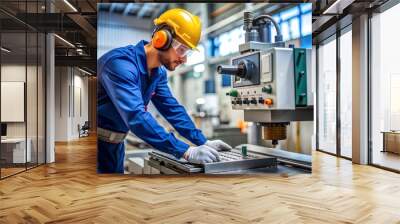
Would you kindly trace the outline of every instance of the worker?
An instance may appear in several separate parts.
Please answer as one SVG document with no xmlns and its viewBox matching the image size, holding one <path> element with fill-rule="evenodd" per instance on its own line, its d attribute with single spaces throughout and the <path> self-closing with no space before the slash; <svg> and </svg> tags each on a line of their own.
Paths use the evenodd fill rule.
<svg viewBox="0 0 400 224">
<path fill-rule="evenodd" d="M 196 128 L 183 106 L 174 98 L 168 85 L 166 69 L 173 72 L 176 67 L 186 62 L 188 54 L 195 50 L 201 35 L 201 23 L 198 17 L 185 10 L 176 8 L 168 10 L 154 20 L 155 28 L 150 42 L 143 40 L 136 44 L 114 49 L 103 55 L 98 61 L 98 105 L 97 109 L 98 123 L 98 140 L 97 171 L 101 173 L 123 173 L 123 166 L 125 153 L 124 140 L 129 130 L 156 149 L 173 155 L 178 159 L 183 158 L 192 163 L 200 164 L 220 161 L 218 151 L 225 150 L 230 150 L 231 146 L 220 140 L 207 140 L 200 130 Z M 158 124 L 154 117 L 146 110 L 150 100 L 160 113 L 175 129 L 181 135 L 196 146 L 191 146 L 175 137 L 173 133 L 166 132 L 164 128 Z"/>
</svg>

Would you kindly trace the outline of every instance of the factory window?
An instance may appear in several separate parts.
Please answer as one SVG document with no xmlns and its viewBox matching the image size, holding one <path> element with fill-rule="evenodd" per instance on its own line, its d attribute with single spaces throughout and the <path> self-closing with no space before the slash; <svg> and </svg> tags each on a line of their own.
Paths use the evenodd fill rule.
<svg viewBox="0 0 400 224">
<path fill-rule="evenodd" d="M 289 25 L 287 21 L 283 22 L 280 25 L 281 30 L 283 38 L 283 41 L 286 41 L 290 39 L 290 30 Z"/>
<path fill-rule="evenodd" d="M 312 26 L 311 20 L 312 14 L 311 16 L 312 3 L 304 3 L 297 6 L 283 11 L 272 16 L 277 22 L 280 25 L 284 41 L 297 39 L 300 38 L 300 41 L 305 43 L 300 44 L 304 47 L 311 48 L 311 38 Z M 271 32 L 271 39 L 273 43 L 276 35 L 276 30 L 272 25 Z"/>
<path fill-rule="evenodd" d="M 311 13 L 306 13 L 308 14 L 304 14 L 301 18 L 301 22 L 302 26 L 301 31 L 301 35 L 304 36 L 310 35 L 312 31 L 312 23 L 310 23 L 312 17 Z"/>
<path fill-rule="evenodd" d="M 238 27 L 233 29 L 227 32 L 221 34 L 213 38 L 212 39 L 212 48 L 213 50 L 212 55 L 215 56 L 226 56 L 226 55 L 238 52 L 238 46 L 243 43 L 244 43 L 244 33 L 243 28 L 244 27 L 240 26 Z"/>
<path fill-rule="evenodd" d="M 304 4 L 301 4 L 300 7 L 302 13 L 304 13 L 311 12 L 312 8 L 312 4 L 311 3 L 307 4 L 308 3 Z"/>
<path fill-rule="evenodd" d="M 299 19 L 300 18 L 296 17 L 289 20 L 291 35 L 290 35 L 292 39 L 296 39 L 300 37 L 300 30 Z"/>
<path fill-rule="evenodd" d="M 281 17 L 282 21 L 284 21 L 299 15 L 300 12 L 299 7 L 301 6 L 297 7 L 297 6 L 292 8 L 281 12 L 280 15 L 280 19 Z"/>
<path fill-rule="evenodd" d="M 371 32 L 372 36 L 371 51 L 371 78 L 370 82 L 371 88 L 371 92 L 370 105 L 373 105 L 370 112 L 371 120 L 370 128 L 372 144 L 371 162 L 376 165 L 400 171 L 400 103 L 399 99 L 400 93 L 400 66 L 398 58 L 398 52 L 400 52 L 400 45 L 396 44 L 399 39 L 399 33 L 397 29 L 400 18 L 400 3 L 391 8 L 379 14 L 374 15 L 371 20 Z"/>
<path fill-rule="evenodd" d="M 337 133 L 336 124 L 336 76 L 336 37 L 334 36 L 325 42 L 320 44 L 318 50 L 318 113 L 318 150 L 325 151 L 331 153 L 336 154 L 336 131 Z"/>
<path fill-rule="evenodd" d="M 300 38 L 301 43 L 301 47 L 311 48 L 311 34 L 312 30 L 311 25 L 311 3 L 304 3 L 297 6 L 283 11 L 272 16 L 277 22 L 281 28 L 283 37 L 283 41 L 286 41 Z M 238 48 L 239 44 L 244 43 L 245 38 L 244 35 L 243 27 L 239 26 L 227 32 L 221 34 L 211 39 L 211 43 L 210 47 L 212 56 L 225 56 L 234 53 L 238 52 Z M 276 34 L 276 30 L 271 25 L 271 39 L 273 43 Z"/>
</svg>

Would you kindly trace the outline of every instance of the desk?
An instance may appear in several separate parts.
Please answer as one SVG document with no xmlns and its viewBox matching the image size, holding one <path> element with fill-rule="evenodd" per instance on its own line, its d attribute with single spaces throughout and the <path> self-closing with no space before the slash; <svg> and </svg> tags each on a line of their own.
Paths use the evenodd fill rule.
<svg viewBox="0 0 400 224">
<path fill-rule="evenodd" d="M 390 152 L 398 154 L 400 154 L 400 131 L 384 131 L 380 133 L 383 133 L 383 148 L 382 152 Z"/>
<path fill-rule="evenodd" d="M 1 159 L 7 164 L 12 163 L 16 164 L 21 163 L 31 162 L 31 139 L 29 138 L 28 137 L 25 143 L 25 138 L 4 138 L 6 139 L 1 139 Z M 28 143 L 25 152 L 25 148 L 26 142 Z"/>
</svg>

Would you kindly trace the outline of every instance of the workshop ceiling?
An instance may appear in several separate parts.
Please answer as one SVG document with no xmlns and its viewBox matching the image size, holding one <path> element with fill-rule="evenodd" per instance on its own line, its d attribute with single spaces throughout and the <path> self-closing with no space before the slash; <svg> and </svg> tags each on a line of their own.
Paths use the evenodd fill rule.
<svg viewBox="0 0 400 224">
<path fill-rule="evenodd" d="M 163 11 L 167 9 L 168 5 L 168 3 L 117 3 L 102 3 L 104 4 L 99 4 L 99 11 L 114 13 L 120 14 L 123 15 L 135 17 L 139 19 L 146 19 L 158 17 Z"/>
</svg>

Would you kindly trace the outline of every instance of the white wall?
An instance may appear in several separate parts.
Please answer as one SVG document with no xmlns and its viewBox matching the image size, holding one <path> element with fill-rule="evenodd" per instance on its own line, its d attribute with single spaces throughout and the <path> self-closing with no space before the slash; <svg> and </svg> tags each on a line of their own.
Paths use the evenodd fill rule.
<svg viewBox="0 0 400 224">
<path fill-rule="evenodd" d="M 26 69 L 25 65 L 11 64 L 9 65 L 2 65 L 1 68 L 1 80 L 4 81 L 16 81 L 25 82 Z M 25 137 L 25 122 L 9 122 L 11 123 L 7 123 L 7 137 Z M 7 110 L 7 108 L 0 108 L 3 110 Z"/>
<path fill-rule="evenodd" d="M 78 127 L 77 129 L 78 124 L 83 125 L 85 121 L 88 121 L 88 78 L 86 75 L 85 77 L 75 73 L 74 78 L 74 97 L 73 95 L 74 100 L 73 117 L 71 125 L 72 128 L 71 133 L 72 137 L 75 138 L 79 137 Z M 77 71 L 76 69 L 75 72 Z"/>
<path fill-rule="evenodd" d="M 56 128 L 55 139 L 57 141 L 67 141 L 79 138 L 78 128 L 78 124 L 83 125 L 85 121 L 88 121 L 88 77 L 75 68 L 69 67 L 56 67 L 56 80 L 55 87 L 56 85 L 55 100 L 55 124 Z"/>
<path fill-rule="evenodd" d="M 39 158 L 40 163 L 44 162 L 44 108 L 44 91 L 43 87 L 44 83 L 43 81 L 44 74 L 42 74 L 42 68 L 34 66 L 22 64 L 3 64 L 1 67 L 1 82 L 24 82 L 26 85 L 26 105 L 21 108 L 23 113 L 27 116 L 25 121 L 19 122 L 6 122 L 7 126 L 7 138 L 25 138 L 25 134 L 30 141 L 31 154 L 33 162 L 36 162 L 36 158 Z M 11 110 L 11 108 L 1 108 L 1 110 Z M 12 113 L 12 111 L 7 111 L 8 113 Z M 24 94 L 24 90 L 22 90 L 22 94 Z M 40 155 L 37 157 L 37 152 Z M 3 98 L 8 96 L 2 96 Z"/>
<path fill-rule="evenodd" d="M 112 13 L 104 12 L 98 12 L 97 47 L 97 58 L 99 58 L 105 53 L 114 48 L 130 45 L 134 45 L 141 40 L 145 40 L 149 41 L 151 37 L 151 32 L 148 30 L 134 28 L 133 23 L 135 22 L 133 17 L 127 16 L 123 16 Z"/>
<path fill-rule="evenodd" d="M 68 130 L 67 117 L 69 116 L 68 111 L 69 104 L 68 103 L 69 98 L 68 93 L 69 84 L 68 67 L 56 67 L 55 70 L 55 141 L 66 141 L 68 138 Z"/>
<path fill-rule="evenodd" d="M 28 66 L 26 69 L 25 65 L 11 64 L 7 65 L 2 65 L 1 68 L 1 81 L 12 81 L 25 82 L 26 70 L 27 68 L 28 74 L 35 68 L 32 66 Z M 7 122 L 7 136 L 10 137 L 25 137 L 25 122 Z M 33 93 L 28 93 L 28 97 L 33 95 Z M 7 110 L 7 108 L 0 108 L 3 110 Z M 28 118 L 29 122 L 31 120 L 29 116 Z M 36 90 L 35 88 L 35 92 L 36 94 Z M 32 100 L 28 100 L 29 102 Z"/>
</svg>

